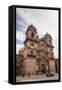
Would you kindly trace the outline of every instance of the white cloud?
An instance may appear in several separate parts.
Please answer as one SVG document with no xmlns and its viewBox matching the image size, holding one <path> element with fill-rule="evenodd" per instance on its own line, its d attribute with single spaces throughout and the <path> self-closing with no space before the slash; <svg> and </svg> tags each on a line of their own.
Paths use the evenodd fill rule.
<svg viewBox="0 0 62 90">
<path fill-rule="evenodd" d="M 16 31 L 16 38 L 19 40 L 24 41 L 25 39 L 25 34 L 24 33 L 20 31 Z"/>
<path fill-rule="evenodd" d="M 18 54 L 20 48 L 24 47 L 24 45 L 16 45 L 16 53 Z"/>
</svg>

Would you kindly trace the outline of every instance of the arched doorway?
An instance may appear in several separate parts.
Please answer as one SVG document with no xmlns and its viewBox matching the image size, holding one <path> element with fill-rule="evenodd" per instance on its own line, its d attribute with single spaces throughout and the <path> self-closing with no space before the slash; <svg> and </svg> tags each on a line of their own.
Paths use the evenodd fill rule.
<svg viewBox="0 0 62 90">
<path fill-rule="evenodd" d="M 40 66 L 40 70 L 41 74 L 45 74 L 46 72 L 46 68 L 45 64 L 41 64 Z"/>
</svg>

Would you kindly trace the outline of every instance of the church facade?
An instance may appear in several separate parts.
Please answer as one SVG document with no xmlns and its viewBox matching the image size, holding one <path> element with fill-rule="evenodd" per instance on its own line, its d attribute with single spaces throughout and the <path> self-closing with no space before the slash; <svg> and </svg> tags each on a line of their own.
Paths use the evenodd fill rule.
<svg viewBox="0 0 62 90">
<path fill-rule="evenodd" d="M 37 30 L 33 25 L 29 25 L 26 31 L 25 37 L 26 36 L 24 43 L 24 47 L 20 49 L 18 54 L 16 56 L 16 68 L 20 70 L 21 74 L 24 73 L 26 75 L 30 73 L 31 75 L 38 74 L 46 74 L 48 72 L 53 72 L 54 73 L 59 72 L 58 66 L 59 68 L 58 63 L 58 59 L 56 59 L 54 55 L 54 51 L 53 40 L 50 34 L 46 33 L 43 37 L 39 38 L 39 36 L 37 34 Z"/>
</svg>

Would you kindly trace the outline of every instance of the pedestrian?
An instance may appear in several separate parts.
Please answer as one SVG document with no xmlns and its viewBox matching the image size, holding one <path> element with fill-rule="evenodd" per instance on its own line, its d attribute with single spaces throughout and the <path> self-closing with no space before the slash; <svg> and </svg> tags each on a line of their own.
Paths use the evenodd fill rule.
<svg viewBox="0 0 62 90">
<path fill-rule="evenodd" d="M 30 73 L 28 73 L 28 77 L 30 77 Z"/>
<path fill-rule="evenodd" d="M 24 79 L 24 74 L 25 76 L 24 71 L 22 75 Z"/>
</svg>

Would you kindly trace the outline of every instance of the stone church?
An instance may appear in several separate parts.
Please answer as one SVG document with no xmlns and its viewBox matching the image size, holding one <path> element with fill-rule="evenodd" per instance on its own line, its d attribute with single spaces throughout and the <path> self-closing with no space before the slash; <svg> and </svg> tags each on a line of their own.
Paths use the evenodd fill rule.
<svg viewBox="0 0 62 90">
<path fill-rule="evenodd" d="M 20 49 L 18 54 L 16 54 L 16 68 L 20 70 L 21 74 L 24 73 L 26 75 L 30 73 L 30 75 L 39 74 L 46 74 L 48 72 L 52 72 L 56 73 L 59 72 L 58 66 L 59 68 L 58 63 L 58 59 L 54 57 L 54 50 L 53 41 L 51 35 L 47 33 L 42 37 L 40 39 L 39 36 L 37 34 L 37 30 L 32 24 L 30 25 L 29 25 L 26 31 L 25 35 L 26 37 L 24 43 L 24 47 Z"/>
</svg>

